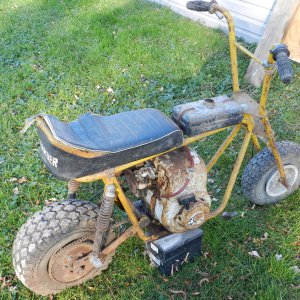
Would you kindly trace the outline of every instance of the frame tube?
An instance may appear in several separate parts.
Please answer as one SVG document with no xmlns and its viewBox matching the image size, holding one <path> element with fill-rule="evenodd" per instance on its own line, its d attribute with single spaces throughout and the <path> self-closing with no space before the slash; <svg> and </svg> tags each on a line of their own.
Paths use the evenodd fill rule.
<svg viewBox="0 0 300 300">
<path fill-rule="evenodd" d="M 228 203 L 229 200 L 239 171 L 244 158 L 246 152 L 250 141 L 251 139 L 252 132 L 251 131 L 247 131 L 244 138 L 239 154 L 237 158 L 226 189 L 222 202 L 219 207 L 215 210 L 209 213 L 207 220 L 211 219 L 219 215 L 225 208 Z"/>
<path fill-rule="evenodd" d="M 251 136 L 254 147 L 257 152 L 261 150 L 261 148 L 257 135 L 253 134 L 251 135 L 253 136 Z"/>
<path fill-rule="evenodd" d="M 115 168 L 90 175 L 75 179 L 77 180 L 75 181 L 82 182 L 92 182 L 100 179 L 105 180 L 105 178 L 112 177 L 119 174 L 123 171 L 131 167 L 135 166 L 148 160 L 150 160 L 156 157 L 172 151 L 181 147 L 186 146 L 190 144 L 222 131 L 226 129 L 231 127 L 232 126 L 227 126 L 229 127 L 226 127 L 215 130 L 208 132 L 203 133 L 192 137 L 185 138 L 180 146 L 161 153 L 156 154 L 148 157 L 137 160 L 126 164 L 115 167 Z"/>
<path fill-rule="evenodd" d="M 268 141 L 268 145 L 270 148 L 274 156 L 278 170 L 280 174 L 281 178 L 281 182 L 287 189 L 289 186 L 286 177 L 282 160 L 276 144 L 273 132 L 267 116 L 266 107 L 266 103 L 268 95 L 273 74 L 271 73 L 272 69 L 270 66 L 267 70 L 268 71 L 265 76 L 263 82 L 262 94 L 261 95 L 259 109 L 259 113 L 267 135 Z M 274 58 L 273 60 L 273 56 L 270 52 L 268 59 L 268 64 L 271 65 L 275 63 Z"/>
<path fill-rule="evenodd" d="M 223 153 L 227 148 L 233 140 L 236 135 L 239 131 L 241 127 L 241 124 L 237 124 L 239 125 L 236 125 L 230 134 L 222 144 L 215 154 L 211 159 L 207 165 L 207 172 L 209 172 L 213 166 L 218 160 Z"/>
<path fill-rule="evenodd" d="M 126 212 L 138 235 L 142 240 L 147 241 L 153 239 L 153 237 L 149 237 L 145 235 L 142 229 L 139 224 L 139 222 L 132 208 L 131 203 L 127 198 L 122 189 L 116 177 L 113 177 L 113 181 L 116 188 L 116 191 L 118 198 L 120 201 Z"/>
<path fill-rule="evenodd" d="M 226 9 L 218 5 L 213 6 L 214 11 L 218 11 L 223 14 L 227 21 L 229 32 L 229 39 L 230 53 L 231 67 L 232 79 L 233 91 L 236 92 L 240 90 L 239 87 L 238 73 L 237 54 L 236 43 L 235 28 L 233 19 L 229 11 Z"/>
<path fill-rule="evenodd" d="M 252 59 L 258 63 L 258 64 L 263 65 L 263 62 L 251 52 L 247 49 L 237 42 L 235 42 L 235 46 L 239 49 L 245 54 L 247 55 Z"/>
<path fill-rule="evenodd" d="M 135 235 L 137 231 L 136 232 L 136 228 L 132 227 L 131 227 L 125 231 L 119 238 L 115 240 L 104 249 L 101 252 L 101 254 L 107 255 L 111 253 L 116 250 L 117 247 L 119 246 L 129 238 Z"/>
</svg>

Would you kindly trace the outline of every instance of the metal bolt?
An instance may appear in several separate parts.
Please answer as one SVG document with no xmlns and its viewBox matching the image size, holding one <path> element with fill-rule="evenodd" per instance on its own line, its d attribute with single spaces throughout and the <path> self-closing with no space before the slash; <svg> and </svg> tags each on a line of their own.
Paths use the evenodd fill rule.
<svg viewBox="0 0 300 300">
<path fill-rule="evenodd" d="M 115 186 L 112 184 L 110 184 L 106 186 L 105 189 L 105 196 L 111 198 L 115 197 Z"/>
<path fill-rule="evenodd" d="M 72 261 L 73 260 L 73 256 L 67 256 L 66 259 L 68 262 Z"/>
</svg>

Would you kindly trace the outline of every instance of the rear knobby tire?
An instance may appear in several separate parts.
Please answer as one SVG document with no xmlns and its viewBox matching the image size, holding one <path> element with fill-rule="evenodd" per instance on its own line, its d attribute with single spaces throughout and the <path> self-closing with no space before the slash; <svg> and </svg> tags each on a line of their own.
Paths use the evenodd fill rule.
<svg viewBox="0 0 300 300">
<path fill-rule="evenodd" d="M 83 277 L 70 280 L 66 277 L 61 277 L 60 266 L 63 259 L 59 258 L 55 265 L 57 271 L 53 271 L 54 277 L 57 276 L 62 278 L 62 280 L 57 280 L 52 276 L 50 268 L 51 262 L 63 251 L 69 251 L 70 246 L 75 243 L 75 247 L 80 247 L 88 252 L 93 242 L 95 227 L 99 210 L 97 206 L 89 202 L 78 200 L 67 200 L 54 203 L 33 215 L 21 228 L 17 234 L 13 247 L 13 263 L 17 277 L 21 280 L 24 285 L 37 294 L 44 295 L 55 294 L 69 287 L 77 285 L 99 274 L 103 270 L 107 268 L 112 259 L 112 254 L 106 256 L 103 260 L 103 265 L 98 269 L 94 268 L 89 265 L 89 271 L 86 275 L 83 271 Z M 111 241 L 112 235 L 111 233 L 107 239 L 106 244 Z M 84 240 L 81 245 L 76 243 L 80 239 Z"/>
<path fill-rule="evenodd" d="M 287 175 L 289 175 L 288 181 L 294 183 L 286 190 L 281 184 L 277 184 L 277 179 L 279 175 L 275 159 L 270 149 L 266 148 L 261 151 L 252 158 L 246 167 L 242 177 L 242 186 L 243 194 L 255 204 L 262 205 L 276 203 L 284 199 L 298 189 L 300 184 L 300 145 L 287 141 L 284 141 L 276 143 Z"/>
</svg>

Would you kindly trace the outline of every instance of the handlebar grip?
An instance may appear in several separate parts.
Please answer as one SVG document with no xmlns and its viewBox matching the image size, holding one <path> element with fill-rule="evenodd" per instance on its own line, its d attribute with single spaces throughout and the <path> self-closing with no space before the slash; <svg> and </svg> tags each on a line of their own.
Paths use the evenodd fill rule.
<svg viewBox="0 0 300 300">
<path fill-rule="evenodd" d="M 281 80 L 284 84 L 288 84 L 292 82 L 293 76 L 293 71 L 291 63 L 289 59 L 290 52 L 289 51 L 286 45 L 282 44 L 280 44 L 275 47 L 275 48 L 271 50 L 271 52 L 275 61 L 276 61 L 278 73 Z"/>
<path fill-rule="evenodd" d="M 209 12 L 212 4 L 214 4 L 217 2 L 214 0 L 210 1 L 212 2 L 200 1 L 190 1 L 186 3 L 186 5 L 187 9 L 196 11 L 205 12 Z"/>
</svg>

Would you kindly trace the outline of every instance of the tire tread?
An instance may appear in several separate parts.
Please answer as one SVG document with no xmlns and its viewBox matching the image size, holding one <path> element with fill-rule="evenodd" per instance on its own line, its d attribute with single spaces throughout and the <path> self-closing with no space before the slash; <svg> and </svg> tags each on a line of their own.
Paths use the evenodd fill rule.
<svg viewBox="0 0 300 300">
<path fill-rule="evenodd" d="M 276 162 L 272 152 L 269 148 L 266 147 L 252 158 L 246 167 L 242 176 L 242 186 L 243 194 L 254 203 L 258 204 L 262 204 L 256 197 L 255 193 L 255 189 L 262 175 L 266 173 L 272 165 L 276 164 Z M 293 142 L 287 141 L 277 142 L 276 144 L 279 152 L 282 158 L 286 157 L 290 153 L 300 153 L 300 146 Z"/>
<path fill-rule="evenodd" d="M 95 225 L 99 209 L 98 207 L 92 203 L 79 200 L 67 200 L 60 202 L 56 202 L 46 207 L 41 211 L 35 213 L 20 229 L 16 236 L 13 246 L 13 263 L 17 276 L 22 282 L 26 286 L 37 294 L 46 295 L 57 292 L 38 284 L 33 275 L 34 269 L 38 262 L 38 257 L 56 241 L 60 237 L 76 228 L 85 229 L 95 229 Z"/>
</svg>

